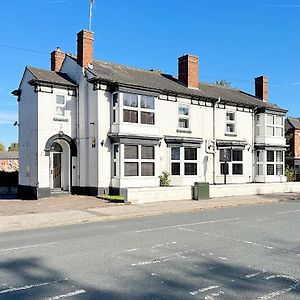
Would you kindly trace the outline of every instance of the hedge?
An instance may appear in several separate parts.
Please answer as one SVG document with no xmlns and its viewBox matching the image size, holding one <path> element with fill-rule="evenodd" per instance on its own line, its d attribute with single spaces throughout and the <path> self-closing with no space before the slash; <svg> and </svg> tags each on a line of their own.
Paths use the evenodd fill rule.
<svg viewBox="0 0 300 300">
<path fill-rule="evenodd" d="M 10 187 L 19 185 L 18 184 L 18 173 L 17 171 L 13 172 L 6 172 L 0 171 L 0 186 Z"/>
</svg>

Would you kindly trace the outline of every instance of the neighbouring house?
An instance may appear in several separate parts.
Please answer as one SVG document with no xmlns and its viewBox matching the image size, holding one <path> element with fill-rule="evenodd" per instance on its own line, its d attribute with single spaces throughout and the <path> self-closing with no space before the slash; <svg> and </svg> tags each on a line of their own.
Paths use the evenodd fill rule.
<svg viewBox="0 0 300 300">
<path fill-rule="evenodd" d="M 278 182 L 286 182 L 284 156 L 286 145 L 284 133 L 284 118 L 287 111 L 268 101 L 268 78 L 261 76 L 255 79 L 255 96 L 237 89 L 199 82 L 198 76 L 199 58 L 193 55 L 184 55 L 178 59 L 178 77 L 166 74 L 158 70 L 144 70 L 95 59 L 93 53 L 94 33 L 83 29 L 77 36 L 77 55 L 65 54 L 59 47 L 51 53 L 51 70 L 44 70 L 27 66 L 18 89 L 12 93 L 18 97 L 19 107 L 19 138 L 20 166 L 18 195 L 22 198 L 38 198 L 50 196 L 53 191 L 61 190 L 79 194 L 94 195 L 105 193 L 126 194 L 126 189 L 132 187 L 158 187 L 160 183 L 158 176 L 164 171 L 170 172 L 171 186 L 191 186 L 197 181 L 204 181 L 213 184 L 223 184 L 225 175 L 227 183 Z"/>
<path fill-rule="evenodd" d="M 19 170 L 19 155 L 18 151 L 8 151 L 2 150 L 4 151 L 0 151 L 0 171 L 3 172 L 14 172 Z"/>
<path fill-rule="evenodd" d="M 286 158 L 285 156 L 286 164 L 290 167 L 291 167 L 295 170 L 296 176 L 296 180 L 299 181 L 300 179 L 300 118 L 288 117 L 287 117 L 285 121 L 285 134 L 287 143 L 289 147 L 288 148 L 286 152 Z"/>
</svg>

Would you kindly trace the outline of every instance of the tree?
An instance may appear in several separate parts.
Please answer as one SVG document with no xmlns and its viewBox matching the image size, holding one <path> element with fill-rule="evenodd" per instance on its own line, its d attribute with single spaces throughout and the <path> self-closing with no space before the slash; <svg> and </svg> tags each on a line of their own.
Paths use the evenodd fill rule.
<svg viewBox="0 0 300 300">
<path fill-rule="evenodd" d="M 230 85 L 232 84 L 228 81 L 223 79 L 221 80 L 218 81 L 218 80 L 214 83 L 217 85 L 228 87 L 232 86 Z"/>
<path fill-rule="evenodd" d="M 19 149 L 19 144 L 15 142 L 11 143 L 12 144 L 8 147 L 8 151 L 18 151 Z"/>
<path fill-rule="evenodd" d="M 5 150 L 5 145 L 4 144 L 0 142 L 0 151 Z"/>
</svg>

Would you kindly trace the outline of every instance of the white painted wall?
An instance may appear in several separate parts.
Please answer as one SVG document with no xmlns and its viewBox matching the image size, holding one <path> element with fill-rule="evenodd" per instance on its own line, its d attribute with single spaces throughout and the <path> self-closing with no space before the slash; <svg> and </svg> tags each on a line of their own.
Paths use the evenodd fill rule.
<svg viewBox="0 0 300 300">
<path fill-rule="evenodd" d="M 27 82 L 33 79 L 33 77 L 29 71 L 25 70 L 24 76 L 20 85 L 21 93 L 19 105 L 19 184 L 26 186 L 37 186 L 38 178 L 37 179 L 38 168 L 37 164 L 38 148 L 38 138 L 37 134 L 38 124 L 38 99 L 37 95 L 34 91 L 34 87 L 30 86 Z"/>
</svg>

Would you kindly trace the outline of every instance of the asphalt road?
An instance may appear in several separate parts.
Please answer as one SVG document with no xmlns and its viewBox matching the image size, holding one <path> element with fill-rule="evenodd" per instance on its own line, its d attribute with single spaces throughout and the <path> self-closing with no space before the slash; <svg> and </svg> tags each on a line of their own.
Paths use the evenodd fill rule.
<svg viewBox="0 0 300 300">
<path fill-rule="evenodd" d="M 226 299 L 300 299 L 300 201 L 275 204 L 206 210 L 197 212 L 76 225 L 27 231 L 12 232 L 0 234 L 0 299 L 193 299 L 219 300 Z"/>
</svg>

